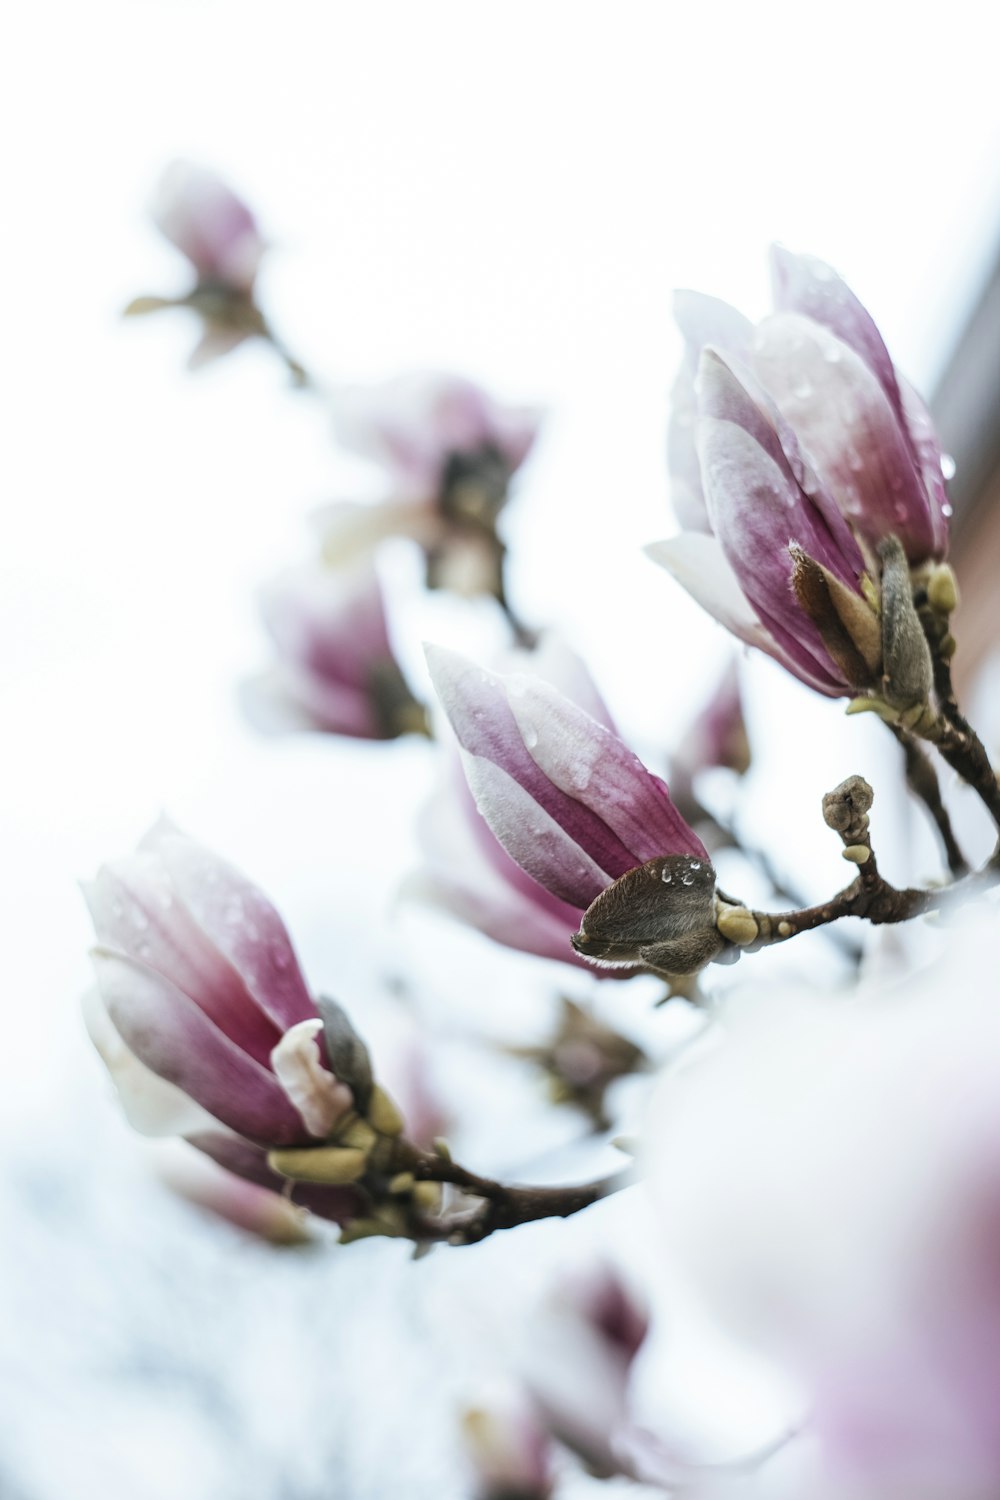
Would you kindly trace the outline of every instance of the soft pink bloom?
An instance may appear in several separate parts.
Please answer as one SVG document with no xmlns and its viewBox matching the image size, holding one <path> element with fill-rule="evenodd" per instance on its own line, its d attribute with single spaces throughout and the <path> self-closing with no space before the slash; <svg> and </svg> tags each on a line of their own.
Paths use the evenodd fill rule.
<svg viewBox="0 0 1000 1500">
<path fill-rule="evenodd" d="M 774 251 L 777 312 L 755 327 L 727 305 L 688 291 L 677 294 L 676 311 L 687 349 L 675 387 L 669 453 L 677 512 L 685 531 L 649 550 L 707 610 L 745 642 L 768 652 L 811 687 L 833 696 L 873 690 L 881 666 L 872 651 L 866 656 L 867 677 L 851 652 L 830 643 L 842 628 L 834 619 L 831 632 L 817 630 L 815 605 L 804 608 L 800 556 L 820 565 L 844 588 L 847 612 L 861 619 L 863 598 L 879 588 L 879 545 L 896 536 L 912 565 L 945 555 L 950 506 L 944 488 L 941 451 L 922 402 L 896 371 L 872 319 L 842 281 L 823 262 Z"/>
<path fill-rule="evenodd" d="M 464 596 L 503 595 L 503 550 L 495 529 L 513 478 L 530 451 L 538 430 L 539 414 L 531 409 L 503 405 L 463 376 L 414 373 L 373 389 L 344 390 L 336 406 L 337 431 L 345 445 L 384 466 L 391 491 L 383 502 L 369 506 L 344 502 L 331 507 L 326 518 L 326 552 L 334 563 L 364 554 L 386 535 L 401 535 L 415 539 L 426 554 L 428 586 L 447 588 Z"/>
<path fill-rule="evenodd" d="M 871 984 L 850 1002 L 801 994 L 758 995 L 733 1014 L 726 1043 L 666 1082 L 650 1128 L 650 1169 L 669 1244 L 722 1319 L 801 1381 L 818 1472 L 806 1490 L 823 1499 L 989 1500 L 1000 1491 L 1000 996 L 996 977 L 994 920 L 949 928 L 947 956 L 923 974 L 890 987 Z"/>
<path fill-rule="evenodd" d="M 248 296 L 252 291 L 259 264 L 266 247 L 250 209 L 220 178 L 206 169 L 178 159 L 163 172 L 151 210 L 158 228 L 193 265 L 199 284 L 231 289 Z"/>
<path fill-rule="evenodd" d="M 523 1361 L 522 1378 L 541 1420 L 551 1435 L 580 1456 L 594 1473 L 607 1476 L 624 1471 L 618 1445 L 630 1427 L 629 1394 L 633 1363 L 649 1329 L 647 1313 L 615 1270 L 603 1264 L 568 1276 L 538 1313 Z"/>
<path fill-rule="evenodd" d="M 419 835 L 425 865 L 406 882 L 405 893 L 440 907 L 504 945 L 544 957 L 587 966 L 570 946 L 569 935 L 579 926 L 580 908 L 560 899 L 530 875 L 510 856 L 479 810 L 467 780 L 459 753 L 450 745 L 442 753 L 443 771 L 437 790 L 419 818 Z M 614 730 L 609 714 L 582 660 L 551 635 L 544 638 L 534 652 L 519 659 L 540 678 L 554 686 L 609 730 Z"/>
<path fill-rule="evenodd" d="M 690 724 L 670 762 L 670 781 L 675 802 L 686 811 L 695 807 L 694 780 L 701 772 L 714 769 L 728 769 L 742 776 L 750 767 L 750 748 L 744 719 L 738 667 L 735 661 L 731 661 L 720 678 L 706 704 Z"/>
<path fill-rule="evenodd" d="M 335 412 L 338 434 L 345 445 L 385 466 L 397 492 L 418 499 L 437 499 L 448 484 L 462 477 L 463 472 L 474 472 L 480 460 L 494 460 L 510 478 L 525 460 L 537 435 L 539 417 L 535 409 L 505 406 L 464 376 L 439 373 L 416 373 L 398 377 L 377 388 L 357 388 L 344 392 Z"/>
<path fill-rule="evenodd" d="M 332 733 L 371 739 L 389 738 L 424 727 L 424 714 L 406 684 L 390 643 L 381 586 L 370 560 L 360 560 L 339 569 L 318 563 L 288 570 L 270 582 L 261 597 L 263 618 L 278 653 L 274 672 L 248 685 L 244 699 L 252 717 L 264 725 L 313 728 Z"/>
<path fill-rule="evenodd" d="M 503 675 L 487 671 L 450 650 L 426 648 L 434 684 L 457 737 L 468 781 L 484 819 L 513 860 L 560 901 L 578 908 L 587 908 L 608 885 L 638 865 L 665 854 L 692 854 L 707 861 L 703 846 L 674 808 L 666 785 L 645 768 L 617 735 L 541 679 L 519 672 Z"/>
<path fill-rule="evenodd" d="M 132 1124 L 149 1134 L 183 1134 L 229 1169 L 269 1188 L 283 1185 L 265 1164 L 268 1149 L 309 1145 L 326 1138 L 355 1101 L 351 1089 L 330 1071 L 322 1036 L 323 1023 L 308 990 L 282 920 L 262 892 L 217 857 L 162 821 L 146 836 L 134 854 L 102 867 L 84 890 L 100 944 L 92 953 L 98 986 L 87 998 L 85 1013 L 91 1035 L 115 1079 Z M 297 1199 L 332 1218 L 339 1218 L 354 1201 L 350 1191 L 323 1189 Z"/>
</svg>

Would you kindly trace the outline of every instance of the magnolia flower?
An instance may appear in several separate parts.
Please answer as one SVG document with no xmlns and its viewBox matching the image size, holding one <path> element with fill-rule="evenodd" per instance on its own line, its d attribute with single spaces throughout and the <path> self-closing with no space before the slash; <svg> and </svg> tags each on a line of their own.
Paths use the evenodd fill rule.
<svg viewBox="0 0 1000 1500">
<path fill-rule="evenodd" d="M 558 1023 L 548 1039 L 541 1044 L 509 1048 L 511 1054 L 533 1063 L 544 1070 L 553 1102 L 575 1106 L 588 1116 L 595 1130 L 607 1130 L 613 1122 L 606 1108 L 606 1096 L 610 1087 L 620 1079 L 644 1070 L 650 1065 L 644 1050 L 629 1038 L 603 1022 L 596 1015 L 562 996 Z"/>
<path fill-rule="evenodd" d="M 92 951 L 97 987 L 87 998 L 85 1014 L 90 1034 L 116 1082 L 130 1123 L 147 1134 L 183 1134 L 225 1167 L 265 1187 L 282 1188 L 283 1180 L 268 1168 L 267 1153 L 275 1148 L 308 1147 L 329 1139 L 339 1122 L 367 1102 L 371 1084 L 356 1067 L 332 1071 L 328 1031 L 308 990 L 282 920 L 262 892 L 218 858 L 162 821 L 144 838 L 135 854 L 104 866 L 84 889 L 100 945 Z M 343 1221 L 355 1207 L 354 1189 L 322 1187 L 300 1190 L 296 1200 L 325 1216 Z"/>
<path fill-rule="evenodd" d="M 919 1496 L 921 1500 L 984 1500 L 1000 1492 L 1000 1008 L 995 959 L 995 918 L 949 929 L 948 956 L 920 976 L 888 988 L 870 985 L 851 1003 L 801 994 L 759 995 L 733 1015 L 726 1044 L 668 1080 L 650 1123 L 650 1174 L 670 1248 L 729 1327 L 786 1367 L 802 1384 L 817 1472 L 795 1492 L 832 1500 Z"/>
<path fill-rule="evenodd" d="M 553 1488 L 550 1441 L 525 1399 L 512 1389 L 491 1394 L 487 1399 L 463 1414 L 462 1431 L 466 1452 L 474 1475 L 476 1500 L 548 1500 Z"/>
<path fill-rule="evenodd" d="M 874 689 L 881 675 L 906 676 L 879 638 L 879 589 L 888 551 L 894 563 L 928 564 L 945 555 L 949 508 L 944 487 L 941 451 L 921 400 L 896 371 L 871 317 L 835 273 L 820 261 L 774 251 L 777 312 L 755 328 L 731 307 L 693 293 L 678 293 L 676 310 L 687 348 L 675 388 L 669 454 L 677 511 L 686 531 L 649 550 L 704 607 L 738 636 L 774 656 L 809 685 L 832 696 Z M 905 682 L 895 696 L 909 696 L 914 683 Z"/>
<path fill-rule="evenodd" d="M 673 806 L 666 785 L 645 768 L 614 733 L 542 680 L 520 672 L 504 675 L 488 672 L 450 651 L 428 646 L 427 653 L 433 682 L 457 737 L 468 782 L 479 809 L 497 840 L 520 868 L 560 902 L 585 914 L 572 946 L 586 959 L 615 966 L 645 966 L 676 974 L 692 973 L 720 954 L 727 945 L 715 927 L 715 875 L 703 846 Z"/>
<path fill-rule="evenodd" d="M 421 374 L 399 378 L 378 389 L 344 391 L 336 409 L 337 431 L 344 444 L 385 467 L 392 488 L 388 500 L 373 506 L 338 504 L 327 513 L 327 555 L 336 562 L 367 551 L 384 536 L 398 534 L 413 537 L 426 553 L 429 586 L 444 587 L 468 596 L 489 592 L 502 599 L 502 547 L 496 535 L 496 521 L 507 499 L 511 479 L 528 455 L 538 431 L 538 412 L 501 405 L 469 380 L 451 375 Z"/>
<path fill-rule="evenodd" d="M 161 232 L 188 259 L 196 273 L 198 284 L 224 287 L 248 295 L 252 292 L 258 268 L 266 246 L 250 209 L 218 176 L 189 162 L 177 160 L 166 169 L 160 181 L 152 209 L 154 221 Z"/>
<path fill-rule="evenodd" d="M 738 668 L 735 661 L 731 661 L 716 685 L 708 701 L 689 726 L 670 762 L 670 780 L 674 802 L 693 820 L 701 811 L 694 789 L 694 780 L 701 772 L 718 768 L 730 770 L 741 776 L 749 770 L 751 755 L 744 717 Z"/>
<path fill-rule="evenodd" d="M 187 307 L 200 316 L 204 332 L 189 361 L 193 369 L 229 352 L 251 337 L 264 337 L 274 342 L 253 297 L 258 269 L 267 246 L 247 205 L 214 173 L 185 161 L 175 161 L 163 172 L 152 206 L 152 216 L 159 230 L 189 262 L 195 274 L 194 286 L 184 295 L 176 298 L 145 296 L 134 299 L 125 312 L 134 316 L 173 307 Z M 291 360 L 292 373 L 303 374 Z"/>
<path fill-rule="evenodd" d="M 273 672 L 247 685 L 244 699 L 251 715 L 259 724 L 304 727 L 361 738 L 386 739 L 411 731 L 425 732 L 426 716 L 407 686 L 391 648 L 380 582 L 370 560 L 360 560 L 340 570 L 317 563 L 289 570 L 272 581 L 262 594 L 262 616 L 279 655 Z"/>
<path fill-rule="evenodd" d="M 548 1300 L 533 1323 L 531 1342 L 523 1357 L 522 1380 L 542 1422 L 553 1437 L 577 1454 L 592 1472 L 603 1477 L 629 1471 L 618 1446 L 630 1428 L 629 1391 L 633 1363 L 648 1333 L 648 1315 L 614 1269 L 602 1264 L 570 1275 Z"/>
<path fill-rule="evenodd" d="M 579 925 L 580 909 L 552 894 L 511 857 L 476 807 L 456 746 L 443 747 L 442 772 L 437 789 L 419 817 L 418 834 L 424 859 L 423 867 L 404 882 L 403 895 L 433 904 L 504 945 L 540 956 L 587 967 L 586 961 L 570 947 L 570 936 Z M 511 659 L 530 663 L 532 672 L 558 689 L 609 730 L 613 727 L 608 710 L 581 659 L 553 635 L 546 635 L 531 654 L 513 653 Z M 615 978 L 614 970 L 601 972 Z"/>
<path fill-rule="evenodd" d="M 913 602 L 909 566 L 897 536 L 884 536 L 874 555 L 863 537 L 864 549 L 830 492 L 811 469 L 793 431 L 767 392 L 744 367 L 708 348 L 702 355 L 699 370 L 698 450 L 707 508 L 715 535 L 692 532 L 649 549 L 697 599 L 738 636 L 772 655 L 807 684 L 830 696 L 870 694 L 903 711 L 924 704 L 931 686 L 931 662 Z"/>
</svg>

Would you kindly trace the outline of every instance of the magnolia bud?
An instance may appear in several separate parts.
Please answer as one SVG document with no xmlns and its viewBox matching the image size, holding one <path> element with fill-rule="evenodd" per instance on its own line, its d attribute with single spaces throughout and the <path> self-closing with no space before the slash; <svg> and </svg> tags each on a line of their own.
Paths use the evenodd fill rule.
<svg viewBox="0 0 1000 1500">
<path fill-rule="evenodd" d="M 368 1164 L 368 1154 L 361 1149 L 333 1147 L 297 1148 L 273 1151 L 268 1154 L 268 1166 L 280 1175 L 297 1181 L 340 1185 L 356 1182 L 363 1176 Z"/>
</svg>

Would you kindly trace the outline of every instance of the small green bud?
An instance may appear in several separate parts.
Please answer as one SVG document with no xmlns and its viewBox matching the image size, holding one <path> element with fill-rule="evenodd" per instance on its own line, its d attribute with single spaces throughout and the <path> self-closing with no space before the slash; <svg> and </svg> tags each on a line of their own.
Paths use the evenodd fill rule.
<svg viewBox="0 0 1000 1500">
<path fill-rule="evenodd" d="M 932 571 L 926 583 L 927 598 L 932 608 L 940 615 L 948 616 L 955 610 L 959 601 L 957 581 L 953 569 L 946 563 L 940 563 Z"/>
<path fill-rule="evenodd" d="M 326 1185 L 346 1185 L 357 1181 L 364 1175 L 368 1162 L 367 1153 L 362 1150 L 329 1146 L 321 1146 L 314 1148 L 291 1148 L 268 1152 L 268 1164 L 274 1172 L 289 1179 Z"/>
<path fill-rule="evenodd" d="M 716 924 L 719 930 L 727 940 L 739 946 L 747 946 L 756 940 L 759 935 L 758 924 L 748 909 L 743 906 L 728 906 L 720 903 Z"/>
<path fill-rule="evenodd" d="M 367 1155 L 377 1140 L 377 1134 L 370 1124 L 354 1116 L 343 1129 L 336 1132 L 335 1138 L 338 1144 L 364 1151 Z"/>
<path fill-rule="evenodd" d="M 865 863 L 870 858 L 871 852 L 870 847 L 860 844 L 854 844 L 844 848 L 842 852 L 842 857 L 846 860 L 860 866 Z"/>
<path fill-rule="evenodd" d="M 367 1112 L 367 1118 L 372 1127 L 381 1135 L 390 1136 L 398 1136 L 403 1132 L 404 1122 L 402 1115 L 392 1099 L 380 1085 L 375 1085 L 372 1091 L 370 1102 Z"/>
</svg>

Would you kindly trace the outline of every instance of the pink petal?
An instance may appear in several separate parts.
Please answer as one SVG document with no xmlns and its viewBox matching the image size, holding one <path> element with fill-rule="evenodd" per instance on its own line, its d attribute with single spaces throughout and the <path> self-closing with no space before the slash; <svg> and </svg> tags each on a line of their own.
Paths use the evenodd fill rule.
<svg viewBox="0 0 1000 1500">
<path fill-rule="evenodd" d="M 84 890 L 99 942 L 136 960 L 162 974 L 206 1013 L 223 1032 L 260 1063 L 266 1064 L 281 1031 L 255 1003 L 241 977 L 196 922 L 181 899 L 160 858 L 147 848 L 103 867 Z"/>
<path fill-rule="evenodd" d="M 651 774 L 615 734 L 600 724 L 546 682 L 519 673 L 507 679 L 507 698 L 524 742 L 536 764 L 552 783 L 600 816 L 633 856 L 635 865 L 664 854 L 689 853 L 708 859 L 703 845 L 672 804 L 666 784 Z"/>
<path fill-rule="evenodd" d="M 141 963 L 105 949 L 95 949 L 93 959 L 102 999 L 112 1022 L 130 1050 L 154 1073 L 181 1089 L 219 1121 L 241 1134 L 271 1146 L 301 1143 L 306 1137 L 304 1124 L 271 1073 L 226 1037 L 196 1005 L 167 979 Z"/>
<path fill-rule="evenodd" d="M 303 978 L 286 929 L 278 913 L 261 891 L 232 867 L 190 839 L 169 833 L 154 834 L 156 849 L 180 899 L 206 937 L 239 974 L 252 998 L 282 1033 L 297 1022 L 317 1014 Z"/>
<path fill-rule="evenodd" d="M 537 879 L 536 860 L 544 849 L 540 867 L 548 868 L 559 885 L 542 880 L 555 895 L 574 904 L 589 905 L 578 893 L 591 888 L 596 872 L 605 871 L 603 886 L 643 860 L 637 859 L 599 815 L 551 781 L 539 767 L 526 746 L 508 702 L 504 679 L 440 647 L 427 647 L 427 657 L 435 687 L 463 749 L 467 774 L 481 811 L 510 854 Z M 532 849 L 532 866 L 527 865 L 501 831 L 502 827 L 519 848 Z M 531 807 L 531 821 L 519 830 L 518 819 L 523 823 Z M 531 832 L 533 825 L 538 831 L 538 840 Z"/>
<path fill-rule="evenodd" d="M 797 436 L 818 477 L 834 497 L 841 512 L 874 546 L 887 534 L 897 534 L 914 562 L 932 554 L 935 539 L 928 494 L 916 466 L 909 437 L 876 376 L 861 357 L 822 326 L 795 314 L 781 314 L 765 320 L 758 329 L 754 353 L 754 370 Z"/>
</svg>

